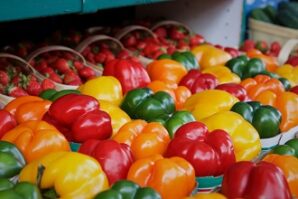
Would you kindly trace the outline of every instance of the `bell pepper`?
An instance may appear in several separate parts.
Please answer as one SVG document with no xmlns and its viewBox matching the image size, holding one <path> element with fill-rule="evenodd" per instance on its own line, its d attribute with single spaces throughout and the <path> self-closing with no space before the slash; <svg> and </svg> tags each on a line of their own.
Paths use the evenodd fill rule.
<svg viewBox="0 0 298 199">
<path fill-rule="evenodd" d="M 122 181 L 118 181 L 114 184 L 112 186 L 109 190 L 104 191 L 98 194 L 94 199 L 144 199 L 161 199 L 161 197 L 159 193 L 158 193 L 153 189 L 149 187 L 141 187 L 137 184 L 131 181 L 127 180 L 120 180 Z"/>
<path fill-rule="evenodd" d="M 17 175 L 25 165 L 25 160 L 22 153 L 20 151 L 15 145 L 5 141 L 0 141 L 0 178 L 11 178 Z M 0 188 L 1 190 L 1 186 Z"/>
<path fill-rule="evenodd" d="M 15 119 L 11 113 L 3 109 L 4 110 L 0 110 L 0 140 L 2 136 L 8 131 L 12 129 L 17 126 L 17 123 Z"/>
<path fill-rule="evenodd" d="M 195 56 L 189 51 L 181 52 L 176 51 L 171 55 L 167 54 L 163 54 L 158 57 L 158 60 L 163 59 L 171 59 L 176 61 L 182 64 L 188 71 L 192 69 L 199 69 L 199 65 L 197 61 Z"/>
<path fill-rule="evenodd" d="M 45 120 L 52 124 L 62 132 L 66 137 L 70 141 L 79 142 L 83 142 L 89 139 L 107 139 L 112 135 L 112 131 L 111 118 L 106 112 L 99 110 L 99 104 L 97 100 L 93 97 L 85 95 L 75 94 L 67 94 L 57 100 L 53 102 L 49 109 L 48 113 L 44 119 Z"/>
<path fill-rule="evenodd" d="M 226 63 L 226 66 L 234 73 L 235 73 L 242 79 L 250 78 L 255 76 L 266 71 L 265 66 L 261 59 L 255 58 L 249 59 L 245 56 L 243 55 L 238 57 L 237 57 L 230 60 Z"/>
<path fill-rule="evenodd" d="M 297 67 L 293 67 L 293 66 L 289 64 L 284 64 L 286 65 L 283 65 L 277 68 L 278 69 L 274 72 L 276 73 L 280 76 L 285 78 L 289 80 L 291 84 L 292 88 L 293 87 L 295 86 L 298 85 L 298 69 Z"/>
<path fill-rule="evenodd" d="M 202 121 L 208 128 L 210 132 L 217 129 L 221 129 L 225 131 L 230 134 L 232 140 L 237 161 L 246 160 L 251 160 L 258 156 L 261 151 L 261 142 L 258 133 L 254 127 L 241 116 L 239 114 L 229 111 L 223 111 L 214 115 L 203 120 Z"/>
<path fill-rule="evenodd" d="M 4 109 L 10 112 L 15 118 L 18 123 L 27 122 L 25 121 L 34 120 L 41 120 L 46 112 L 47 112 L 51 104 L 51 102 L 47 100 L 43 100 L 42 98 L 30 96 L 23 96 L 15 99 L 9 103 L 4 107 Z"/>
<path fill-rule="evenodd" d="M 238 100 L 237 98 L 225 91 L 219 90 L 208 90 L 201 92 L 191 96 L 192 97 L 188 98 L 184 106 L 186 110 L 190 111 L 198 121 L 211 116 L 216 113 L 223 111 L 230 110 L 231 108 Z"/>
<path fill-rule="evenodd" d="M 228 199 L 225 196 L 219 193 L 198 193 L 194 195 L 189 197 L 183 199 Z"/>
<path fill-rule="evenodd" d="M 177 86 L 177 84 L 170 85 L 165 83 L 165 82 L 160 81 L 156 80 L 148 84 L 147 87 L 149 88 L 155 93 L 159 91 L 164 91 L 171 95 L 172 98 L 174 99 L 176 110 L 178 110 L 182 109 L 184 104 L 187 99 L 187 98 L 191 96 L 191 92 L 187 87 L 183 86 Z"/>
<path fill-rule="evenodd" d="M 210 74 L 203 74 L 197 70 L 193 70 L 195 69 L 191 70 L 183 77 L 179 83 L 180 86 L 184 86 L 188 88 L 191 92 L 193 94 L 206 90 L 213 89 L 218 85 L 218 81 L 216 77 L 214 75 Z"/>
<path fill-rule="evenodd" d="M 173 60 L 167 59 L 163 59 L 161 60 L 156 60 L 150 63 L 147 67 L 147 71 L 152 81 L 157 80 L 159 80 L 169 84 L 173 84 L 174 83 L 178 84 L 181 79 L 185 74 L 186 76 L 187 71 L 182 64 Z"/>
<path fill-rule="evenodd" d="M 142 187 L 147 186 L 151 187 L 157 191 L 161 195 L 163 199 L 180 199 L 189 195 L 195 187 L 195 172 L 191 164 L 182 158 L 179 157 L 165 158 L 159 155 L 155 155 L 148 158 L 140 159 L 133 163 L 128 173 L 127 179 L 132 181 L 138 184 Z"/>
<path fill-rule="evenodd" d="M 108 113 L 111 118 L 112 127 L 113 131 L 113 135 L 115 135 L 122 126 L 128 122 L 132 121 L 131 120 L 129 116 L 119 107 L 113 104 L 107 102 L 101 101 L 100 105 L 100 109 L 105 112 Z"/>
<path fill-rule="evenodd" d="M 186 111 L 176 111 L 164 124 L 169 134 L 170 138 L 173 138 L 177 130 L 183 125 L 187 123 L 195 121 L 195 119 L 193 115 L 190 112 Z"/>
<path fill-rule="evenodd" d="M 215 66 L 204 69 L 202 72 L 203 73 L 211 74 L 215 76 L 218 80 L 219 84 L 232 83 L 240 83 L 241 81 L 240 77 L 236 74 L 234 73 L 228 68 L 222 65 L 217 65 L 219 66 Z"/>
<path fill-rule="evenodd" d="M 128 123 L 121 127 L 117 134 L 112 138 L 119 143 L 126 144 L 131 147 L 131 150 L 134 158 L 137 159 L 145 158 L 157 154 L 163 155 L 167 148 L 170 138 L 168 133 L 166 129 L 160 124 L 156 122 L 148 123 L 143 120 L 135 120 Z"/>
<path fill-rule="evenodd" d="M 246 52 L 246 53 L 248 57 L 252 58 L 256 58 L 261 59 L 264 63 L 266 67 L 266 70 L 270 72 L 274 72 L 278 66 L 278 63 L 276 57 L 269 56 L 265 55 L 260 51 L 255 49 L 253 49 Z"/>
<path fill-rule="evenodd" d="M 130 90 L 126 95 L 121 105 L 121 109 L 125 111 L 131 118 L 136 119 L 143 119 L 147 121 L 151 121 L 161 119 L 168 119 L 173 112 L 175 111 L 175 107 L 173 98 L 167 93 L 162 91 L 156 92 L 158 93 L 153 94 L 152 90 L 148 88 L 139 88 L 141 89 Z"/>
<path fill-rule="evenodd" d="M 29 121 L 18 125 L 17 127 L 7 132 L 2 138 L 2 140 L 14 143 L 23 154 L 27 162 L 31 162 L 45 155 L 53 152 L 62 151 L 69 151 L 70 149 L 69 145 L 65 137 L 53 126 L 44 121 Z"/>
<path fill-rule="evenodd" d="M 290 89 L 290 92 L 292 92 L 296 94 L 298 94 L 298 85 L 293 87 Z"/>
<path fill-rule="evenodd" d="M 290 146 L 286 145 L 277 145 L 273 147 L 269 152 L 269 153 L 273 154 L 288 155 L 295 156 L 296 151 L 295 150 L 295 149 Z"/>
<path fill-rule="evenodd" d="M 121 143 L 121 144 L 113 140 L 88 140 L 81 145 L 78 152 L 88 155 L 95 158 L 99 162 L 109 181 L 109 184 L 112 184 L 119 180 L 126 178 L 128 171 L 130 167 L 133 162 L 133 156 L 130 148 L 128 145 Z"/>
<path fill-rule="evenodd" d="M 287 182 L 285 177 L 282 172 L 278 167 L 273 164 L 263 161 L 256 163 L 245 161 L 235 163 L 235 164 L 228 168 L 224 175 L 222 185 L 222 192 L 226 197 L 231 198 L 253 198 L 257 199 L 266 198 L 290 199 L 292 198 L 290 190 Z"/>
<path fill-rule="evenodd" d="M 229 134 L 222 130 L 216 130 L 209 132 L 207 128 L 203 123 L 197 122 L 190 122 L 180 127 L 175 134 L 174 138 L 170 142 L 166 153 L 166 157 L 171 157 L 176 156 L 181 157 L 187 160 L 194 167 L 195 171 L 197 177 L 208 176 L 215 176 L 222 175 L 225 170 L 230 166 L 235 163 L 235 156 L 232 142 Z"/>
<path fill-rule="evenodd" d="M 98 162 L 93 158 L 86 155 L 74 152 L 56 152 L 47 155 L 35 161 L 30 163 L 24 167 L 20 174 L 19 179 L 22 183 L 23 181 L 30 182 L 35 184 L 39 184 L 39 187 L 43 190 L 51 190 L 55 192 L 56 198 L 71 199 L 80 199 L 78 198 L 90 199 L 94 197 L 98 192 L 105 190 L 109 187 L 108 181 L 106 176 Z M 36 179 L 39 175 L 39 181 Z"/>
<path fill-rule="evenodd" d="M 294 155 L 295 156 L 298 158 L 298 138 L 294 138 L 289 140 L 284 144 L 294 149 L 295 152 Z"/>
<path fill-rule="evenodd" d="M 259 98 L 261 98 L 262 95 L 267 95 L 267 93 L 272 92 L 278 94 L 284 91 L 285 90 L 281 82 L 278 80 L 265 75 L 258 75 L 253 78 L 249 78 L 242 81 L 241 84 L 246 90 L 248 95 L 251 99 L 256 101 L 260 101 Z"/>
<path fill-rule="evenodd" d="M 48 89 L 43 91 L 38 95 L 42 98 L 50 101 L 54 101 L 63 96 L 67 94 L 73 93 L 78 94 L 80 94 L 80 91 L 78 90 L 69 89 L 58 91 L 54 89 Z"/>
<path fill-rule="evenodd" d="M 291 191 L 294 197 L 298 197 L 298 159 L 292 156 L 285 155 L 269 154 L 263 158 L 263 161 L 265 161 L 273 164 L 280 168 L 285 176 L 289 185 Z"/>
<path fill-rule="evenodd" d="M 226 84 L 221 84 L 216 87 L 215 88 L 215 89 L 222 90 L 223 90 L 231 94 L 237 98 L 239 99 L 237 100 L 244 101 L 249 101 L 249 96 L 248 98 L 246 90 L 239 84 L 233 83 L 224 83 Z"/>
<path fill-rule="evenodd" d="M 102 102 L 102 101 L 111 103 L 117 106 L 121 103 L 123 97 L 121 83 L 115 77 L 109 76 L 102 76 L 94 79 L 89 80 L 79 87 L 79 91 L 83 94 L 91 96 Z"/>
<path fill-rule="evenodd" d="M 124 94 L 133 89 L 145 87 L 150 81 L 149 75 L 142 64 L 133 60 L 129 59 L 115 59 L 110 61 L 105 65 L 103 73 L 104 76 L 113 76 L 117 78 L 120 82 L 122 87 L 122 90 Z"/>
<path fill-rule="evenodd" d="M 205 44 L 195 47 L 191 50 L 192 52 L 195 56 L 198 61 L 198 62 L 201 67 L 201 69 L 203 69 L 218 65 L 222 65 L 232 58 L 231 55 L 223 50 L 217 48 L 211 45 L 207 44 Z"/>
<path fill-rule="evenodd" d="M 239 114 L 245 119 L 253 125 L 258 132 L 260 136 L 260 138 L 268 138 L 273 137 L 280 133 L 280 129 L 279 128 L 281 121 L 281 113 L 275 108 L 269 105 L 264 105 L 262 106 L 259 102 L 255 101 L 250 101 L 252 102 L 237 102 L 230 110 Z"/>
<path fill-rule="evenodd" d="M 0 179 L 0 184 L 4 184 L 4 183 L 9 186 L 5 187 L 3 187 L 0 185 L 0 198 L 11 199 L 42 199 L 42 196 L 37 186 L 31 183 L 27 182 L 22 182 L 18 183 L 15 185 L 12 183 L 7 179 Z"/>
</svg>

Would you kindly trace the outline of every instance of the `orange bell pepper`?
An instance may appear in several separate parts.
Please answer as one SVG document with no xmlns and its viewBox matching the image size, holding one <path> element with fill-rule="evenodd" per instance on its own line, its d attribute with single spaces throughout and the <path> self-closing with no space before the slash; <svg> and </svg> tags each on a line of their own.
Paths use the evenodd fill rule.
<svg viewBox="0 0 298 199">
<path fill-rule="evenodd" d="M 262 160 L 265 161 L 266 161 L 276 165 L 277 166 L 282 170 L 287 180 L 291 191 L 294 197 L 298 197 L 298 160 L 296 157 L 287 155 L 269 154 Z"/>
<path fill-rule="evenodd" d="M 164 91 L 170 94 L 174 100 L 175 102 L 175 104 L 176 110 L 180 110 L 182 109 L 185 102 L 191 95 L 191 92 L 187 87 L 183 86 L 177 86 L 177 84 L 170 85 L 165 83 L 165 82 L 160 81 L 156 80 L 148 84 L 147 87 L 151 89 L 154 93 L 160 91 Z"/>
<path fill-rule="evenodd" d="M 193 168 L 189 162 L 184 159 L 179 157 L 165 158 L 159 155 L 155 155 L 148 158 L 140 159 L 133 163 L 128 172 L 127 179 L 132 181 L 140 185 L 141 187 L 148 186 L 153 188 L 160 193 L 163 199 L 180 199 L 185 197 L 189 195 L 195 187 L 195 173 Z"/>
<path fill-rule="evenodd" d="M 135 159 L 145 158 L 154 155 L 158 154 L 163 155 L 167 148 L 170 139 L 169 135 L 167 131 L 160 123 L 154 122 L 148 123 L 143 120 L 135 120 L 125 124 L 125 125 L 121 127 L 117 133 L 112 139 L 120 143 L 124 143 L 130 146 Z"/>
<path fill-rule="evenodd" d="M 65 137 L 53 126 L 44 121 L 39 121 L 28 121 L 18 125 L 17 127 L 7 132 L 2 138 L 2 140 L 7 141 L 13 143 L 18 147 L 25 157 L 26 161 L 29 162 L 40 158 L 50 153 L 60 151 L 70 151 L 69 145 Z"/>
<path fill-rule="evenodd" d="M 9 103 L 3 108 L 8 111 L 13 115 L 14 115 L 17 122 L 20 123 L 25 122 L 31 120 L 41 120 L 46 112 L 47 112 L 51 104 L 51 102 L 35 96 L 23 96 L 15 99 Z"/>
<path fill-rule="evenodd" d="M 225 196 L 219 193 L 196 193 L 198 194 L 185 198 L 186 199 L 228 199 Z"/>
<path fill-rule="evenodd" d="M 272 78 L 266 75 L 258 75 L 253 78 L 248 78 L 244 80 L 240 83 L 246 90 L 249 97 L 253 100 L 254 100 L 258 101 L 259 97 L 259 95 L 269 95 L 266 93 L 271 92 L 276 93 L 276 94 L 280 93 L 284 91 L 284 88 L 281 82 L 278 80 L 274 78 Z"/>
<path fill-rule="evenodd" d="M 262 54 L 262 52 L 256 49 L 253 49 L 246 52 L 246 53 L 248 57 L 253 58 L 258 58 L 262 60 L 266 66 L 266 68 L 269 72 L 273 72 L 277 69 L 278 65 L 277 59 L 275 57 L 269 56 Z"/>
<path fill-rule="evenodd" d="M 170 84 L 174 83 L 178 84 L 182 77 L 187 74 L 187 71 L 183 65 L 173 60 L 167 59 L 163 59 L 161 60 L 156 60 L 150 63 L 147 67 L 147 71 L 152 81 L 157 80 L 159 80 Z"/>
</svg>

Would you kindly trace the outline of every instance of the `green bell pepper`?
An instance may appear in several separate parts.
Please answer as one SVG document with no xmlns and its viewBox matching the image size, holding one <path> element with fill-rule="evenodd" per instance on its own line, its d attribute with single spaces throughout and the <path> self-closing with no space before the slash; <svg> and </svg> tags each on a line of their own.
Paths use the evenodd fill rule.
<svg viewBox="0 0 298 199">
<path fill-rule="evenodd" d="M 98 194 L 95 198 L 96 199 L 161 199 L 161 196 L 153 189 L 149 187 L 144 187 L 142 188 L 134 182 L 126 180 L 122 180 L 115 183 L 114 183 L 110 189 L 102 192 Z"/>
<path fill-rule="evenodd" d="M 53 89 L 49 89 L 47 90 L 46 90 L 42 92 L 41 92 L 39 96 L 44 99 L 52 101 L 54 101 L 63 96 L 67 94 L 71 94 L 72 93 L 76 94 L 80 94 L 80 91 L 78 90 L 71 90 L 73 89 L 65 90 L 57 91 Z"/>
<path fill-rule="evenodd" d="M 237 57 L 230 60 L 226 63 L 226 65 L 232 72 L 237 74 L 241 79 L 244 79 L 256 76 L 257 75 L 266 71 L 264 63 L 260 59 L 256 58 L 253 58 L 249 60 L 248 59 L 246 56 L 242 55 L 242 56 Z"/>
<path fill-rule="evenodd" d="M 180 52 L 177 51 L 172 54 L 173 55 L 163 54 L 158 57 L 158 59 L 171 59 L 176 61 L 182 64 L 188 71 L 192 69 L 199 69 L 199 65 L 197 60 L 195 56 L 189 51 L 181 52 Z"/>
<path fill-rule="evenodd" d="M 253 101 L 251 102 L 237 102 L 231 109 L 231 111 L 235 112 L 243 116 L 244 120 L 245 119 L 253 125 L 258 132 L 261 138 L 268 138 L 273 137 L 279 133 L 280 131 L 279 126 L 281 122 L 281 113 L 275 108 L 271 106 L 267 105 L 263 105 L 263 106 L 258 102 Z"/>
<path fill-rule="evenodd" d="M 274 147 L 269 153 L 284 155 L 288 155 L 295 156 L 295 148 L 294 150 L 291 146 L 285 145 L 278 145 Z"/>
<path fill-rule="evenodd" d="M 290 140 L 289 140 L 284 144 L 288 146 L 289 146 L 295 150 L 295 155 L 298 159 L 298 138 L 294 138 Z"/>
<path fill-rule="evenodd" d="M 16 176 L 26 164 L 23 155 L 20 151 L 15 145 L 5 141 L 0 141 L 0 178 L 10 178 Z"/>
<path fill-rule="evenodd" d="M 174 113 L 175 109 L 174 101 L 172 97 L 168 93 L 161 91 L 154 93 L 148 88 L 139 88 L 130 91 L 127 93 L 121 105 L 121 109 L 125 111 L 131 118 L 136 119 L 143 119 L 149 122 L 159 120 L 166 120 Z"/>
<path fill-rule="evenodd" d="M 0 198 L 7 199 L 42 199 L 42 197 L 40 192 L 37 186 L 31 183 L 27 182 L 22 182 L 18 183 L 15 185 L 12 183 L 7 179 L 0 179 Z"/>
<path fill-rule="evenodd" d="M 289 80 L 285 78 L 281 77 L 282 78 L 278 78 L 278 79 L 283 85 L 286 91 L 290 90 L 291 88 L 291 84 Z"/>
</svg>

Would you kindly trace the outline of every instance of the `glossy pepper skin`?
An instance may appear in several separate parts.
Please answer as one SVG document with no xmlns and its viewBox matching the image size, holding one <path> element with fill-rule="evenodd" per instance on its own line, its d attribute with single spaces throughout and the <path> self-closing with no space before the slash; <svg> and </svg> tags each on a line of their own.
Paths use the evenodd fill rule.
<svg viewBox="0 0 298 199">
<path fill-rule="evenodd" d="M 78 94 L 80 94 L 80 91 L 78 90 L 69 89 L 65 90 L 58 91 L 54 89 L 49 89 L 47 90 L 46 90 L 40 93 L 39 96 L 40 97 L 46 100 L 53 101 L 54 101 L 63 96 L 67 94 L 73 93 Z"/>
<path fill-rule="evenodd" d="M 194 195 L 189 197 L 183 198 L 186 199 L 228 199 L 225 196 L 219 193 L 198 193 Z"/>
<path fill-rule="evenodd" d="M 102 102 L 102 101 L 111 103 L 117 106 L 119 106 L 122 100 L 123 96 L 121 84 L 117 78 L 110 76 L 102 76 L 94 79 L 89 80 L 79 87 L 79 91 L 83 94 L 91 96 Z"/>
<path fill-rule="evenodd" d="M 27 182 L 22 182 L 18 183 L 15 185 L 12 183 L 7 179 L 0 179 L 1 185 L 5 184 L 4 183 L 8 186 L 4 187 L 0 187 L 0 198 L 13 199 L 42 199 L 42 196 L 37 186 L 31 183 Z"/>
<path fill-rule="evenodd" d="M 195 56 L 198 61 L 198 62 L 201 67 L 201 69 L 203 69 L 211 67 L 218 65 L 222 65 L 232 58 L 231 55 L 223 50 L 217 48 L 211 45 L 207 44 L 204 44 L 193 48 L 191 51 Z"/>
<path fill-rule="evenodd" d="M 113 76 L 117 78 L 120 82 L 122 87 L 122 90 L 124 94 L 133 89 L 145 87 L 150 81 L 149 75 L 142 64 L 133 60 L 125 59 L 115 59 L 111 61 L 110 61 L 105 65 L 103 73 L 104 76 Z"/>
<path fill-rule="evenodd" d="M 269 154 L 265 156 L 263 160 L 264 161 L 271 163 L 275 165 L 281 169 L 286 178 L 292 193 L 294 197 L 297 197 L 298 195 L 298 159 L 292 156 L 286 155 Z"/>
<path fill-rule="evenodd" d="M 205 73 L 214 75 L 217 79 L 219 83 L 219 84 L 232 83 L 240 83 L 241 81 L 240 77 L 236 74 L 231 71 L 230 69 L 223 65 L 218 65 L 216 66 L 210 67 L 203 70 L 202 73 Z"/>
<path fill-rule="evenodd" d="M 226 171 L 223 178 L 222 187 L 222 193 L 229 198 L 252 198 L 256 199 L 267 198 L 290 199 L 292 198 L 290 190 L 287 182 L 285 177 L 282 172 L 278 167 L 273 164 L 266 162 L 262 161 L 258 163 L 243 161 L 234 164 Z"/>
<path fill-rule="evenodd" d="M 21 152 L 14 144 L 4 141 L 0 141 L 0 178 L 11 178 L 17 175 L 25 165 L 26 163 L 22 153 Z"/>
<path fill-rule="evenodd" d="M 21 172 L 19 178 L 20 182 L 28 181 L 26 182 L 37 183 L 38 168 L 40 165 L 45 166 L 41 176 L 40 187 L 42 189 L 47 189 L 54 188 L 59 198 L 64 199 L 76 199 L 83 198 L 90 199 L 94 197 L 98 192 L 105 190 L 109 187 L 108 180 L 105 174 L 102 170 L 98 162 L 94 159 L 86 155 L 78 153 L 72 152 L 56 152 L 45 156 L 33 162 L 28 164 Z"/>
<path fill-rule="evenodd" d="M 248 57 L 253 58 L 257 58 L 262 60 L 265 65 L 267 71 L 272 72 L 274 72 L 278 66 L 278 63 L 276 58 L 271 56 L 264 55 L 261 51 L 254 49 L 247 51 L 246 53 Z"/>
<path fill-rule="evenodd" d="M 298 86 L 298 69 L 297 67 L 293 67 L 293 66 L 289 64 L 284 64 L 286 65 L 283 65 L 277 68 L 277 70 L 275 72 L 280 76 L 289 80 L 291 84 L 292 87 L 296 86 L 297 84 Z"/>
<path fill-rule="evenodd" d="M 179 157 L 165 158 L 159 155 L 155 155 L 148 158 L 141 159 L 134 162 L 130 169 L 128 174 L 127 179 L 132 181 L 138 184 L 142 187 L 147 186 L 151 187 L 157 191 L 161 195 L 163 199 L 180 199 L 189 195 L 195 187 L 195 172 L 191 164 L 182 158 Z"/>
<path fill-rule="evenodd" d="M 120 180 L 122 181 L 118 181 L 111 186 L 111 188 L 98 194 L 94 199 L 161 199 L 161 198 L 160 194 L 153 189 L 149 187 L 141 187 L 137 184 L 131 181 L 127 180 Z"/>
<path fill-rule="evenodd" d="M 69 145 L 65 137 L 53 126 L 44 121 L 29 121 L 18 125 L 17 127 L 7 132 L 2 138 L 2 140 L 14 143 L 23 154 L 27 162 L 32 162 L 32 161 L 42 157 L 47 154 L 54 152 L 61 151 L 70 151 Z"/>
<path fill-rule="evenodd" d="M 175 107 L 173 98 L 167 93 L 162 91 L 156 92 L 158 93 L 153 94 L 152 90 L 148 88 L 138 88 L 140 89 L 135 89 L 128 92 L 123 101 L 121 105 L 121 109 L 123 109 L 131 118 L 136 119 L 143 119 L 147 121 L 151 121 L 161 119 L 163 120 L 169 118 L 171 114 L 175 111 Z"/>
<path fill-rule="evenodd" d="M 25 121 L 34 120 L 41 120 L 46 112 L 47 112 L 51 104 L 51 102 L 35 96 L 23 96 L 15 99 L 9 103 L 4 107 L 4 109 L 10 112 L 15 118 L 18 123 L 27 122 Z"/>
<path fill-rule="evenodd" d="M 249 98 L 246 91 L 240 84 L 232 83 L 224 83 L 226 84 L 221 84 L 216 87 L 215 89 L 222 90 L 223 90 L 231 94 L 237 98 L 240 100 L 238 101 L 248 101 L 249 99 Z"/>
<path fill-rule="evenodd" d="M 179 83 L 180 86 L 184 86 L 188 88 L 192 93 L 193 94 L 198 93 L 205 90 L 213 89 L 218 85 L 218 81 L 216 77 L 214 75 L 206 73 L 207 74 L 204 74 L 197 70 L 192 69 L 183 77 Z"/>
<path fill-rule="evenodd" d="M 161 60 L 156 60 L 150 63 L 147 67 L 147 71 L 152 81 L 157 80 L 159 80 L 169 84 L 173 84 L 174 83 L 178 84 L 181 79 L 185 74 L 186 76 L 187 71 L 182 64 L 173 60 L 167 59 L 163 59 Z"/>
<path fill-rule="evenodd" d="M 15 119 L 11 113 L 3 109 L 1 110 L 0 111 L 0 140 L 2 136 L 7 132 L 17 126 L 17 123 Z"/>
<path fill-rule="evenodd" d="M 181 157 L 185 159 L 192 164 L 195 170 L 196 176 L 216 176 L 220 175 L 230 166 L 235 163 L 235 156 L 232 142 L 229 134 L 222 130 L 216 130 L 209 132 L 207 128 L 203 123 L 197 122 L 190 122 L 180 127 L 177 131 L 174 137 L 169 144 L 166 154 L 167 157 L 171 157 L 176 156 Z"/>
<path fill-rule="evenodd" d="M 184 106 L 186 110 L 190 111 L 196 119 L 198 121 L 203 120 L 201 119 L 207 118 L 218 112 L 229 110 L 237 101 L 238 103 L 238 99 L 229 93 L 225 91 L 219 90 L 207 90 L 193 95 L 189 98 L 187 100 Z"/>
<path fill-rule="evenodd" d="M 235 112 L 243 116 L 244 120 L 245 119 L 253 125 L 258 132 L 260 136 L 260 138 L 268 138 L 276 136 L 280 131 L 279 127 L 281 122 L 281 113 L 275 108 L 271 106 L 267 105 L 261 105 L 259 102 L 253 101 L 249 102 L 237 102 L 231 109 L 231 111 Z"/>
<path fill-rule="evenodd" d="M 265 71 L 265 66 L 262 60 L 255 58 L 249 59 L 245 56 L 244 55 L 237 57 L 230 60 L 226 63 L 226 66 L 234 73 L 235 73 L 242 79 L 250 78 L 255 76 Z"/>
<path fill-rule="evenodd" d="M 148 123 L 143 120 L 134 120 L 129 122 L 120 128 L 119 132 L 112 138 L 119 143 L 127 144 L 131 149 L 134 158 L 139 159 L 149 157 L 158 154 L 163 155 L 167 148 L 170 138 L 167 131 L 160 123 L 154 122 Z"/>
<path fill-rule="evenodd" d="M 164 54 L 158 57 L 159 61 L 161 59 L 171 59 L 176 61 L 182 64 L 188 71 L 192 69 L 198 69 L 199 67 L 199 65 L 197 61 L 195 56 L 189 51 L 181 52 L 175 51 L 172 55 L 166 54 Z"/>
<path fill-rule="evenodd" d="M 209 131 L 212 131 L 217 129 L 221 129 L 227 132 L 231 137 L 233 144 L 236 157 L 236 161 L 251 160 L 257 157 L 261 151 L 261 143 L 259 135 L 256 129 L 247 121 L 240 115 L 236 113 L 229 111 L 224 111 L 217 113 L 201 121 L 208 127 Z"/>
<path fill-rule="evenodd" d="M 69 94 L 60 98 L 53 103 L 49 109 L 48 113 L 44 119 L 58 128 L 66 137 L 70 141 L 79 142 L 83 142 L 89 139 L 104 139 L 108 138 L 112 135 L 112 131 L 111 118 L 106 112 L 99 110 L 99 104 L 97 100 L 93 97 L 85 95 L 73 94 Z"/>
<path fill-rule="evenodd" d="M 78 152 L 88 155 L 95 158 L 100 164 L 103 170 L 106 174 L 110 185 L 121 179 L 125 179 L 129 169 L 134 160 L 132 153 L 129 146 L 125 144 L 121 144 L 113 140 L 88 140 L 83 143 L 80 147 Z"/>
<path fill-rule="evenodd" d="M 176 84 L 172 84 L 170 85 L 158 80 L 156 80 L 151 82 L 146 86 L 149 88 L 155 93 L 159 91 L 164 91 L 171 95 L 172 98 L 174 99 L 176 110 L 180 110 L 183 109 L 184 104 L 187 99 L 187 98 L 191 96 L 191 92 L 187 87 L 183 86 L 179 86 Z"/>
</svg>

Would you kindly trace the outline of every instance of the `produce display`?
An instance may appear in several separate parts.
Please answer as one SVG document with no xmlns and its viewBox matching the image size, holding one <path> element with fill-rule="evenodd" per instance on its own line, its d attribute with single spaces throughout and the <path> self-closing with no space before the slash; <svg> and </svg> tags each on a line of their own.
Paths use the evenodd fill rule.
<svg viewBox="0 0 298 199">
<path fill-rule="evenodd" d="M 4 106 L 0 110 L 0 198 L 51 199 L 55 198 L 70 199 L 199 199 L 209 198 L 218 199 L 230 198 L 259 199 L 268 198 L 289 199 L 298 197 L 298 64 L 293 56 L 285 63 L 281 64 L 276 60 L 282 46 L 276 42 L 269 45 L 262 41 L 246 40 L 239 49 L 212 44 L 183 24 L 171 21 L 155 23 L 149 21 L 135 26 L 104 28 L 89 33 L 72 31 L 66 35 L 59 31 L 50 39 L 45 40 L 47 45 L 35 50 L 42 45 L 29 41 L 22 52 L 17 48 L 10 52 L 23 57 L 30 70 L 23 71 L 23 67 L 0 57 L 0 90 L 3 96 L 15 97 L 8 101 L 1 101 Z M 264 13 L 269 15 L 266 20 L 278 19 L 281 24 L 288 18 L 287 23 L 294 24 L 295 16 L 287 16 L 286 10 L 296 11 L 296 3 L 280 5 L 278 14 L 270 7 L 253 11 L 253 17 L 265 19 Z M 84 45 L 95 38 L 100 39 Z M 102 35 L 103 31 L 110 36 Z"/>
</svg>

